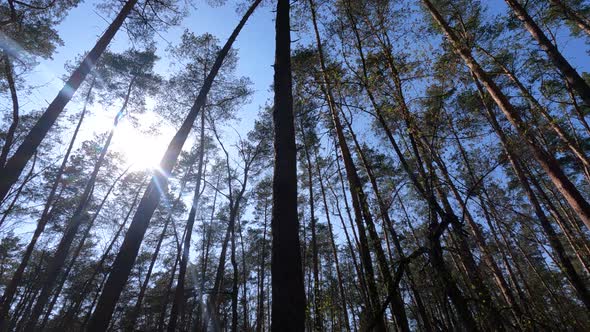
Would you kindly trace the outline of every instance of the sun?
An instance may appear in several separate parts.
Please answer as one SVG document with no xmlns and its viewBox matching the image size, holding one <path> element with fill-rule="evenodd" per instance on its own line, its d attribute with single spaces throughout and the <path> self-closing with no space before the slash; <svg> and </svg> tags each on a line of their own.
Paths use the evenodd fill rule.
<svg viewBox="0 0 590 332">
<path fill-rule="evenodd" d="M 128 121 L 121 121 L 116 131 L 113 141 L 113 150 L 122 154 L 125 160 L 126 165 L 133 170 L 143 170 L 158 169 L 160 161 L 166 149 L 166 140 L 161 133 L 156 135 L 151 135 L 142 130 L 142 128 L 136 128 Z"/>
</svg>

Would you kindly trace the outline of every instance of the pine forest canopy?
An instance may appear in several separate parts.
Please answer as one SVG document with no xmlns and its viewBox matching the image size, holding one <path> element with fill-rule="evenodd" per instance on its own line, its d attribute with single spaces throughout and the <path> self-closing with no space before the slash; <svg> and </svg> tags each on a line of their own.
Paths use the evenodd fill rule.
<svg viewBox="0 0 590 332">
<path fill-rule="evenodd" d="M 590 40 L 590 1 L 582 0 L 201 0 L 2 0 L 0 8 L 0 331 L 590 331 Z"/>
</svg>

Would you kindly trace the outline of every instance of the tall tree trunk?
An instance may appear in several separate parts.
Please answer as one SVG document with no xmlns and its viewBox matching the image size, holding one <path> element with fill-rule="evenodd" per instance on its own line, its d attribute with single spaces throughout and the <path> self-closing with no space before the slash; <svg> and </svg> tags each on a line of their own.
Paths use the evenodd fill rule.
<svg viewBox="0 0 590 332">
<path fill-rule="evenodd" d="M 172 292 L 173 283 L 175 278 L 175 274 L 181 259 L 181 250 L 180 246 L 177 246 L 177 252 L 175 261 L 172 269 L 170 273 L 170 278 L 167 286 L 165 290 L 164 295 L 163 303 L 160 310 L 160 314 L 158 319 L 157 330 L 158 332 L 164 331 L 165 326 L 165 321 L 167 310 L 168 304 L 170 300 L 170 296 Z"/>
<path fill-rule="evenodd" d="M 202 241 L 202 254 L 201 258 L 202 262 L 200 280 L 200 286 L 198 300 L 198 309 L 196 323 L 195 322 L 196 327 L 205 330 L 204 323 L 204 317 L 206 310 L 205 306 L 203 304 L 203 296 L 205 292 L 205 286 L 209 263 L 209 256 L 212 239 L 212 223 L 215 216 L 218 192 L 221 176 L 218 174 L 215 188 L 210 217 L 209 218 L 209 225 L 205 224 L 205 220 L 203 220 L 203 228 L 204 238 Z"/>
<path fill-rule="evenodd" d="M 350 331 L 350 322 L 347 303 L 344 288 L 342 274 L 338 255 L 338 251 L 335 240 L 330 215 L 322 174 L 319 163 L 319 158 L 317 154 L 317 150 L 314 149 L 316 170 L 320 186 L 322 199 L 330 240 L 330 244 L 334 258 L 338 283 L 338 286 L 341 304 L 341 308 L 343 317 L 343 321 L 342 325 L 344 325 L 346 331 Z"/>
<path fill-rule="evenodd" d="M 168 328 L 168 332 L 174 332 L 176 329 L 177 318 L 178 314 L 184 312 L 185 286 L 184 287 L 186 273 L 189 257 L 190 247 L 194 224 L 201 191 L 201 185 L 203 176 L 205 145 L 205 110 L 203 109 L 201 113 L 200 142 L 197 171 L 195 179 L 196 181 L 195 189 L 191 207 L 187 221 L 184 243 L 182 249 L 183 250 L 180 263 L 178 279 L 174 297 L 174 301 L 172 306 Z"/>
<path fill-rule="evenodd" d="M 154 267 L 160 252 L 162 243 L 166 235 L 167 229 L 172 217 L 171 212 L 165 221 L 164 226 L 158 240 L 144 280 L 142 284 L 135 304 L 132 310 L 126 326 L 126 331 L 133 331 L 138 317 L 140 312 L 143 301 L 151 276 Z"/>
<path fill-rule="evenodd" d="M 387 287 L 389 296 L 393 297 L 391 301 L 393 305 L 392 309 L 395 319 L 397 329 L 403 331 L 409 331 L 409 326 L 405 312 L 404 303 L 399 285 L 394 282 L 384 251 L 381 245 L 381 241 L 376 231 L 374 223 L 368 211 L 368 202 L 359 180 L 358 187 L 359 196 L 363 195 L 361 200 L 364 211 L 365 219 L 371 240 L 373 249 L 375 251 L 381 273 Z M 362 162 L 367 170 L 368 163 L 358 141 L 351 125 L 346 119 L 344 120 L 348 127 L 349 131 Z M 387 218 L 388 211 L 382 211 L 382 218 Z M 372 186 L 377 184 L 372 182 Z"/>
<path fill-rule="evenodd" d="M 228 225 L 222 245 L 218 267 L 216 273 L 213 290 L 208 300 L 208 308 L 209 314 L 204 321 L 204 329 L 207 328 L 209 318 L 213 319 L 215 329 L 220 327 L 218 308 L 221 301 L 221 296 L 225 271 L 225 265 L 227 252 L 227 248 L 229 241 L 235 242 L 234 235 L 235 224 L 238 220 L 240 211 L 240 205 L 246 191 L 251 163 L 257 155 L 255 155 L 250 159 L 245 161 L 243 177 L 241 181 L 241 187 L 239 191 L 234 194 L 232 184 L 232 179 L 231 170 L 229 162 L 230 158 L 229 154 L 214 129 L 216 137 L 226 156 L 226 166 L 228 174 L 228 186 L 229 192 L 227 196 L 229 200 L 229 214 Z M 235 256 L 234 249 L 233 247 L 231 256 Z M 235 308 L 237 314 L 237 298 Z M 235 261 L 235 257 L 231 258 Z M 232 261 L 232 266 L 235 264 Z"/>
<path fill-rule="evenodd" d="M 274 107 L 273 111 L 274 131 L 274 150 L 273 201 L 271 227 L 273 236 L 272 243 L 272 259 L 271 268 L 272 290 L 272 320 L 271 327 L 272 331 L 303 331 L 305 324 L 305 296 L 299 236 L 299 224 L 297 212 L 297 165 L 292 93 L 290 19 L 290 0 L 278 0 L 276 16 L 276 41 L 274 73 Z"/>
<path fill-rule="evenodd" d="M 300 128 L 307 167 L 308 187 L 310 218 L 311 239 L 312 261 L 314 310 L 314 331 L 323 331 L 323 317 L 321 309 L 321 293 L 319 277 L 319 268 L 316 229 L 315 204 L 313 185 L 313 177 L 311 159 L 309 150 L 314 147 L 308 147 L 308 140 L 302 123 L 300 123 Z"/>
<path fill-rule="evenodd" d="M 28 172 L 25 176 L 23 180 L 17 188 L 8 196 L 5 198 L 12 198 L 10 203 L 3 212 L 3 216 L 0 220 L 0 227 L 2 226 L 8 217 L 12 212 L 26 185 L 32 180 L 36 177 L 35 170 L 37 158 L 37 153 L 35 153 L 32 164 Z M 5 202 L 0 202 L 0 207 L 3 203 Z"/>
<path fill-rule="evenodd" d="M 206 97 L 225 58 L 237 36 L 254 10 L 261 0 L 255 0 L 232 33 L 225 45 L 220 51 L 211 70 L 206 79 L 189 113 L 185 119 L 181 127 L 171 141 L 160 164 L 161 172 L 156 172 L 153 177 L 140 202 L 129 229 L 113 264 L 111 272 L 106 283 L 88 327 L 90 332 L 105 330 L 110 322 L 116 303 L 131 271 L 150 220 L 161 198 L 162 193 L 168 186 L 168 175 L 172 170 L 177 160 L 183 145 L 186 140 L 196 118 L 204 105 Z"/>
<path fill-rule="evenodd" d="M 403 168 L 419 193 L 427 202 L 431 210 L 442 218 L 440 224 L 435 217 L 431 216 L 429 224 L 428 246 L 432 266 L 443 283 L 443 287 L 446 293 L 457 310 L 463 327 L 469 330 L 477 329 L 477 325 L 475 321 L 464 296 L 453 279 L 444 261 L 440 239 L 447 226 L 458 221 L 456 215 L 445 212 L 436 200 L 432 192 L 421 183 L 418 177 L 410 166 L 395 139 L 367 82 L 368 76 L 361 45 L 361 39 L 356 29 L 356 25 L 352 16 L 348 13 L 355 36 L 358 50 L 361 57 L 361 61 L 364 79 L 361 80 L 371 103 L 376 112 L 377 120 L 384 130 L 398 157 Z M 410 138 L 414 154 L 417 161 L 419 173 L 424 180 L 428 178 L 423 167 L 423 163 L 414 138 L 412 132 L 414 128 L 407 113 L 408 111 L 401 92 L 401 84 L 396 83 L 399 101 L 402 105 L 402 111 L 410 133 Z M 397 76 L 397 72 L 394 66 L 389 63 L 390 68 L 394 75 L 394 80 Z"/>
<path fill-rule="evenodd" d="M 532 185 L 536 190 L 540 199 L 544 204 L 555 221 L 561 229 L 575 255 L 583 268 L 585 269 L 586 273 L 590 275 L 590 267 L 584 258 L 590 258 L 589 251 L 584 252 L 576 243 L 576 240 L 567 224 L 562 214 L 559 213 L 556 206 L 547 194 L 537 179 L 528 167 L 525 167 L 526 172 L 529 176 L 530 181 Z M 584 238 L 582 241 L 586 242 Z"/>
<path fill-rule="evenodd" d="M 260 332 L 264 331 L 264 298 L 265 294 L 264 289 L 264 283 L 266 271 L 266 238 L 267 220 L 267 216 L 268 202 L 265 202 L 264 207 L 264 222 L 262 230 L 262 244 L 260 250 L 259 275 L 259 279 L 258 304 L 256 310 L 256 332 Z"/>
<path fill-rule="evenodd" d="M 532 108 L 538 112 L 546 119 L 549 126 L 577 159 L 579 160 L 586 175 L 590 172 L 590 160 L 583 149 L 573 137 L 559 124 L 559 120 L 555 118 L 549 113 L 524 85 L 512 70 L 511 70 L 496 57 L 481 48 L 479 48 L 496 63 L 521 92 L 524 97 L 528 100 Z"/>
<path fill-rule="evenodd" d="M 232 314 L 231 329 L 232 332 L 237 332 L 238 324 L 238 285 L 239 271 L 236 256 L 236 234 L 235 225 L 233 226 L 231 237 L 231 247 L 230 260 L 232 267 L 232 274 L 233 278 L 232 282 L 231 301 L 231 310 Z"/>
<path fill-rule="evenodd" d="M 128 0 L 92 49 L 86 56 L 82 62 L 74 71 L 64 86 L 35 124 L 24 139 L 13 155 L 0 170 L 0 202 L 4 199 L 10 189 L 16 182 L 28 162 L 57 119 L 71 99 L 83 81 L 93 68 L 131 11 L 138 0 Z"/>
<path fill-rule="evenodd" d="M 249 303 L 248 294 L 248 287 L 247 285 L 250 272 L 247 268 L 246 259 L 246 253 L 244 244 L 243 233 L 242 225 L 238 223 L 239 230 L 240 244 L 242 260 L 242 276 L 243 296 L 241 300 L 242 304 L 243 324 L 243 330 L 250 331 L 251 329 L 249 318 L 249 310 L 248 301 Z"/>
<path fill-rule="evenodd" d="M 567 81 L 579 95 L 586 105 L 586 106 L 590 106 L 590 87 L 586 82 L 563 56 L 556 47 L 549 39 L 528 13 L 524 7 L 516 0 L 505 0 L 507 4 L 511 7 L 515 15 L 524 25 L 534 39 L 538 42 L 540 47 L 545 51 L 553 64 L 562 74 Z"/>
<path fill-rule="evenodd" d="M 333 122 L 339 148 L 342 155 L 348 181 L 350 193 L 352 199 L 355 218 L 358 230 L 361 258 L 366 276 L 366 280 L 369 298 L 369 314 L 367 324 L 376 321 L 377 330 L 385 330 L 385 324 L 379 312 L 380 306 L 380 302 L 375 280 L 372 259 L 370 255 L 369 243 L 366 237 L 366 232 L 363 220 L 369 226 L 372 221 L 366 200 L 359 177 L 343 132 L 343 129 L 332 92 L 332 89 L 325 65 L 322 44 L 317 23 L 314 3 L 310 0 L 310 4 L 319 58 L 320 67 L 323 81 L 321 85 L 323 93 L 327 100 L 331 118 Z M 404 319 L 399 320 L 400 317 L 405 315 L 403 304 L 397 309 L 396 324 L 403 324 Z M 371 236 L 375 251 L 380 244 L 375 241 L 377 239 Z"/>
<path fill-rule="evenodd" d="M 531 149 L 535 158 L 548 175 L 554 184 L 587 227 L 590 228 L 590 205 L 584 198 L 573 183 L 569 179 L 560 166 L 558 162 L 552 154 L 540 146 L 537 138 L 534 133 L 523 121 L 505 95 L 491 78 L 482 68 L 472 55 L 470 50 L 462 45 L 457 35 L 455 34 L 441 15 L 433 5 L 430 0 L 422 0 L 435 20 L 443 30 L 451 43 L 456 53 L 462 58 L 473 73 L 482 83 L 498 106 L 512 124 L 519 134 L 524 139 Z"/>
<path fill-rule="evenodd" d="M 487 244 L 481 227 L 474 219 L 464 201 L 461 197 L 457 188 L 451 180 L 448 170 L 440 158 L 436 157 L 440 162 L 440 168 L 453 194 L 464 212 L 465 218 L 469 225 L 477 245 L 482 253 L 485 262 L 492 272 L 495 281 L 500 289 L 503 296 L 513 312 L 517 323 L 521 323 L 523 313 L 515 297 L 501 271 L 493 257 Z M 477 178 L 466 153 L 454 128 L 452 123 L 450 123 L 451 129 L 461 156 L 471 179 L 472 183 L 477 183 Z"/>
</svg>

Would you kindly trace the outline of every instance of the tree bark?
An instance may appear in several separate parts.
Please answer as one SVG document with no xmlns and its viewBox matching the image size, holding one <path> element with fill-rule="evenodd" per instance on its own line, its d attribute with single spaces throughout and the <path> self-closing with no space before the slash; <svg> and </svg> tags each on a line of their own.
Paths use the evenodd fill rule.
<svg viewBox="0 0 590 332">
<path fill-rule="evenodd" d="M 485 103 L 483 94 L 483 90 L 476 75 L 473 73 L 475 82 L 487 112 L 488 118 L 493 128 L 499 137 L 503 147 L 507 154 L 510 163 L 514 171 L 530 202 L 533 206 L 535 213 L 548 239 L 550 244 L 555 251 L 559 259 L 568 278 L 576 290 L 578 296 L 587 308 L 590 309 L 590 293 L 572 264 L 551 223 L 545 214 L 537 198 L 532 189 L 520 163 L 510 146 L 507 138 L 496 119 L 495 115 L 491 109 Z"/>
<path fill-rule="evenodd" d="M 61 277 L 56 290 L 53 293 L 53 297 L 47 309 L 39 328 L 40 330 L 44 330 L 50 315 L 60 295 L 68 276 L 72 269 L 79 255 L 80 254 L 94 224 L 103 207 L 115 186 L 119 181 L 129 170 L 128 168 L 118 176 L 109 187 L 107 191 L 96 210 L 93 216 L 89 222 L 76 248 L 73 253 L 69 263 Z"/>
<path fill-rule="evenodd" d="M 83 285 L 79 295 L 75 300 L 63 319 L 60 327 L 67 327 L 78 311 L 84 300 L 85 295 L 89 292 L 88 288 L 91 287 L 92 283 L 103 267 L 114 245 L 123 231 L 126 224 L 130 216 L 133 211 L 139 197 L 141 190 L 145 183 L 144 180 L 138 188 L 127 213 L 118 228 L 101 257 L 92 274 Z M 91 308 L 94 304 L 93 302 Z"/>
<path fill-rule="evenodd" d="M 323 317 L 321 309 L 321 293 L 319 277 L 319 263 L 317 243 L 316 230 L 315 203 L 313 184 L 313 176 L 311 160 L 308 143 L 308 139 L 305 133 L 303 124 L 300 122 L 300 128 L 305 156 L 308 181 L 308 191 L 309 199 L 310 219 L 311 239 L 312 261 L 313 284 L 314 312 L 314 331 L 323 331 Z"/>
<path fill-rule="evenodd" d="M 299 236 L 299 224 L 297 212 L 297 165 L 292 93 L 292 84 L 290 44 L 290 0 L 278 0 L 276 15 L 276 41 L 274 73 L 274 107 L 273 111 L 274 133 L 274 149 L 273 202 L 271 224 L 271 228 L 273 236 L 272 245 L 271 277 L 272 283 L 272 315 L 271 327 L 272 331 L 303 331 L 305 320 L 305 296 Z"/>
</svg>

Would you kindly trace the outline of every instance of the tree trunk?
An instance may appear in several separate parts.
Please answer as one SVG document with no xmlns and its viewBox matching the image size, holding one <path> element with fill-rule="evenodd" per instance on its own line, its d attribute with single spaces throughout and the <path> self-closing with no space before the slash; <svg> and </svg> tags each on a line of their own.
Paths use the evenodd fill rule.
<svg viewBox="0 0 590 332">
<path fill-rule="evenodd" d="M 32 166 L 30 167 L 29 171 L 25 176 L 23 180 L 15 191 L 11 193 L 12 199 L 10 203 L 6 208 L 0 221 L 0 227 L 2 226 L 8 217 L 12 212 L 26 185 L 38 175 L 34 173 L 37 159 L 37 153 L 34 154 Z M 3 203 L 5 202 L 0 202 L 0 207 Z M 9 198 L 10 196 L 6 197 Z"/>
<path fill-rule="evenodd" d="M 538 42 L 540 47 L 545 51 L 553 64 L 562 74 L 567 81 L 579 95 L 586 105 L 586 106 L 590 106 L 590 87 L 587 83 L 561 54 L 557 48 L 549 39 L 528 13 L 524 7 L 516 0 L 505 0 L 508 5 L 513 9 L 515 15 L 524 25 L 534 39 Z"/>
<path fill-rule="evenodd" d="M 191 207 L 187 221 L 182 255 L 180 263 L 178 279 L 174 297 L 174 301 L 172 306 L 168 328 L 168 332 L 174 332 L 176 329 L 177 317 L 179 312 L 183 314 L 184 310 L 185 277 L 189 258 L 190 247 L 194 224 L 201 191 L 201 184 L 203 176 L 205 145 L 205 108 L 201 112 L 201 117 L 200 140 L 199 152 L 195 189 Z"/>
<path fill-rule="evenodd" d="M 316 152 L 315 157 L 316 170 L 320 186 L 322 199 L 330 240 L 330 244 L 334 258 L 338 283 L 338 286 L 341 304 L 341 308 L 343 317 L 343 321 L 342 325 L 344 325 L 346 331 L 350 332 L 350 322 L 347 305 L 346 297 L 344 289 L 342 274 L 338 255 L 338 251 L 335 240 L 331 221 L 330 214 L 325 191 L 324 182 L 318 160 L 317 151 L 313 151 Z"/>
<path fill-rule="evenodd" d="M 170 298 L 171 290 L 172 289 L 176 271 L 181 258 L 181 248 L 177 246 L 177 253 L 175 261 L 172 269 L 170 274 L 170 279 L 164 294 L 163 304 L 162 305 L 161 310 L 158 321 L 157 330 L 158 332 L 164 331 L 164 327 L 166 314 L 167 309 Z"/>
<path fill-rule="evenodd" d="M 265 293 L 264 289 L 266 266 L 265 268 L 266 258 L 266 244 L 267 222 L 267 209 L 268 203 L 265 201 L 264 214 L 263 235 L 262 240 L 261 257 L 259 265 L 260 282 L 259 288 L 258 303 L 256 323 L 256 332 L 263 332 L 265 324 L 264 319 L 265 315 L 264 314 Z"/>
<path fill-rule="evenodd" d="M 458 190 L 452 181 L 447 169 L 445 165 L 441 163 L 441 170 L 449 186 L 464 212 L 465 217 L 470 227 L 472 233 L 479 248 L 482 253 L 485 262 L 491 270 L 497 285 L 500 289 L 503 296 L 513 312 L 517 323 L 521 324 L 523 314 L 515 297 L 501 271 L 493 257 L 486 242 L 481 226 L 477 224 L 460 195 Z M 465 151 L 451 122 L 452 132 L 469 175 L 473 183 L 477 183 L 477 178 Z"/>
<path fill-rule="evenodd" d="M 272 331 L 303 331 L 305 320 L 305 296 L 299 236 L 299 224 L 297 212 L 297 163 L 293 111 L 290 43 L 290 0 L 278 0 L 276 16 L 276 41 L 274 73 L 274 107 L 273 111 L 274 133 L 274 149 L 273 202 L 271 226 L 273 236 L 272 243 L 272 259 L 271 268 L 272 290 L 272 320 L 271 327 Z"/>
<path fill-rule="evenodd" d="M 141 286 L 136 302 L 131 312 L 130 317 L 127 322 L 126 331 L 133 331 L 138 317 L 140 312 L 142 303 L 151 277 L 152 272 L 156 262 L 159 255 L 162 243 L 166 235 L 167 229 L 172 217 L 171 212 L 165 221 L 164 226 L 161 233 L 159 237 L 146 274 L 144 281 Z M 175 206 L 176 204 L 172 205 Z"/>
<path fill-rule="evenodd" d="M 24 139 L 13 155 L 0 170 L 0 202 L 4 199 L 10 189 L 16 182 L 28 162 L 57 119 L 71 99 L 83 81 L 93 68 L 111 41 L 138 0 L 128 0 L 104 33 L 97 42 L 93 48 L 86 56 L 82 62 L 71 75 L 64 86 Z"/>
<path fill-rule="evenodd" d="M 133 211 L 139 197 L 139 194 L 145 183 L 144 180 L 138 188 L 124 220 L 118 228 L 103 254 L 92 274 L 84 284 L 78 296 L 66 314 L 60 326 L 65 328 L 69 325 L 74 316 L 79 310 L 84 300 L 86 295 L 90 291 L 88 290 L 95 278 L 103 268 L 103 266 L 114 245 L 123 231 L 126 224 L 130 216 Z"/>
<path fill-rule="evenodd" d="M 403 331 L 409 331 L 409 327 L 405 311 L 405 307 L 401 292 L 399 285 L 394 282 L 385 254 L 383 250 L 379 236 L 377 234 L 373 220 L 368 211 L 368 202 L 362 189 L 358 189 L 359 193 L 363 197 L 361 201 L 364 210 L 365 220 L 371 239 L 373 250 L 375 251 L 382 277 L 385 281 L 389 294 L 392 298 L 391 303 L 393 304 L 392 311 L 395 317 L 395 321 L 397 329 Z M 369 170 L 368 163 L 358 141 L 350 123 L 345 119 L 349 131 L 362 162 L 366 169 Z M 389 218 L 387 210 L 381 210 L 382 218 Z M 375 190 L 377 184 L 371 183 Z M 358 188 L 362 188 L 359 180 Z M 369 177 L 371 179 L 372 173 Z"/>
<path fill-rule="evenodd" d="M 243 330 L 248 331 L 252 330 L 249 322 L 248 289 L 247 283 L 250 270 L 247 270 L 246 259 L 246 253 L 244 243 L 242 225 L 238 223 L 239 229 L 240 245 L 242 260 L 242 268 L 243 296 L 241 300 L 243 317 Z"/>
<path fill-rule="evenodd" d="M 128 168 L 118 176 L 109 187 L 107 191 L 96 210 L 91 220 L 89 221 L 87 226 L 79 243 L 71 257 L 70 262 L 62 275 L 57 288 L 54 292 L 52 300 L 47 309 L 39 329 L 44 331 L 45 326 L 61 292 L 69 274 L 71 271 L 82 249 L 99 214 L 115 186 L 124 175 L 128 172 L 129 168 Z"/>
<path fill-rule="evenodd" d="M 549 0 L 552 5 L 558 8 L 558 10 L 562 12 L 563 16 L 568 20 L 572 21 L 575 24 L 583 31 L 590 36 L 590 20 L 589 20 L 581 15 L 576 11 L 571 8 L 561 0 Z"/>
<path fill-rule="evenodd" d="M 319 263 L 316 233 L 315 201 L 314 197 L 312 167 L 310 154 L 308 144 L 308 140 L 305 133 L 303 124 L 300 122 L 300 128 L 305 156 L 308 181 L 309 206 L 310 212 L 311 245 L 312 255 L 312 261 L 314 310 L 314 331 L 323 331 L 323 316 L 321 310 L 321 293 L 319 277 Z"/>
<path fill-rule="evenodd" d="M 202 241 L 202 254 L 201 258 L 202 262 L 200 280 L 200 286 L 198 300 L 198 310 L 196 322 L 196 327 L 202 330 L 207 328 L 203 326 L 205 318 L 204 317 L 206 309 L 203 305 L 203 296 L 205 292 L 205 286 L 209 263 L 209 255 L 212 238 L 212 223 L 215 216 L 218 192 L 221 177 L 218 173 L 213 199 L 211 212 L 209 220 L 209 225 L 206 225 L 203 219 L 203 232 L 205 237 Z"/>
<path fill-rule="evenodd" d="M 546 108 L 541 105 L 540 103 L 531 93 L 518 78 L 515 73 L 508 68 L 499 60 L 488 52 L 482 49 L 482 51 L 492 59 L 502 70 L 517 87 L 525 98 L 529 101 L 531 107 L 537 111 L 546 119 L 549 126 L 577 159 L 581 162 L 585 174 L 588 174 L 590 167 L 590 160 L 576 140 L 560 125 L 558 120 L 551 115 Z"/>
<path fill-rule="evenodd" d="M 231 247 L 230 260 L 232 267 L 233 280 L 232 280 L 231 303 L 232 318 L 231 325 L 231 332 L 237 332 L 238 326 L 238 283 L 239 273 L 238 266 L 236 258 L 236 238 L 235 225 L 233 226 L 231 237 Z"/>
</svg>

